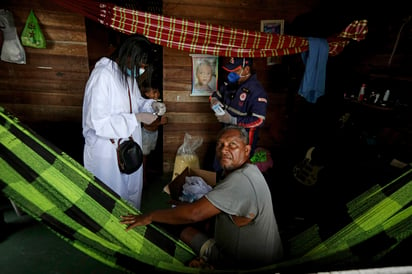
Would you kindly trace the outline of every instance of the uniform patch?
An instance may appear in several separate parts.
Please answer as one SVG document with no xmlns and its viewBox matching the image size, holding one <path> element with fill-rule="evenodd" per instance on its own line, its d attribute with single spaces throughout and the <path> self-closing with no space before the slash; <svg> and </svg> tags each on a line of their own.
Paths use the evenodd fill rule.
<svg viewBox="0 0 412 274">
<path fill-rule="evenodd" d="M 241 93 L 239 97 L 240 99 L 240 101 L 245 101 L 246 97 L 247 97 L 247 93 L 243 92 L 244 93 Z"/>
<path fill-rule="evenodd" d="M 267 99 L 265 98 L 263 98 L 259 97 L 258 100 L 258 102 L 263 102 L 267 103 Z"/>
</svg>

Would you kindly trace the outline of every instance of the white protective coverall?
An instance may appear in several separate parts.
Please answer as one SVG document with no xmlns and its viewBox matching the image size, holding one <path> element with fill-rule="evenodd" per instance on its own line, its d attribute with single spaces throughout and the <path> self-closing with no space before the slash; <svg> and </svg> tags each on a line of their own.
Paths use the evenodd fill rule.
<svg viewBox="0 0 412 274">
<path fill-rule="evenodd" d="M 141 122 L 136 119 L 135 114 L 143 112 L 153 113 L 152 103 L 154 99 L 146 99 L 142 97 L 135 78 L 128 77 L 128 87 L 129 85 L 132 104 L 132 113 L 130 113 L 128 91 L 127 85 L 121 81 L 122 74 L 116 62 L 113 61 L 103 56 L 96 64 L 86 84 L 83 105 L 83 114 L 82 119 L 83 135 L 85 139 L 84 154 L 84 167 L 91 172 L 123 198 L 129 202 L 138 209 L 140 209 L 143 183 L 143 170 L 142 166 L 135 172 L 129 175 L 120 172 L 118 166 L 116 150 L 118 138 L 128 138 L 131 134 L 134 140 L 142 147 Z M 109 140 L 114 139 L 115 145 Z"/>
</svg>

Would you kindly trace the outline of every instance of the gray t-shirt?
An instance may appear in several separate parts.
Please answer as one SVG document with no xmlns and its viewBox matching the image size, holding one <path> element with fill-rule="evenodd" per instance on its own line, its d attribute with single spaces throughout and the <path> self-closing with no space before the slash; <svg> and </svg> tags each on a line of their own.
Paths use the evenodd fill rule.
<svg viewBox="0 0 412 274">
<path fill-rule="evenodd" d="M 215 233 L 214 237 L 220 253 L 219 258 L 224 253 L 224 258 L 233 261 L 237 264 L 252 267 L 271 264 L 276 261 L 281 259 L 283 254 L 283 250 L 276 220 L 274 215 L 271 194 L 265 179 L 262 174 L 256 166 L 252 164 L 245 164 L 243 167 L 231 173 L 223 180 L 216 185 L 205 197 L 216 207 L 220 209 L 222 213 L 216 216 L 215 225 Z M 247 217 L 255 217 L 252 222 L 239 228 L 233 221 L 231 215 Z"/>
</svg>

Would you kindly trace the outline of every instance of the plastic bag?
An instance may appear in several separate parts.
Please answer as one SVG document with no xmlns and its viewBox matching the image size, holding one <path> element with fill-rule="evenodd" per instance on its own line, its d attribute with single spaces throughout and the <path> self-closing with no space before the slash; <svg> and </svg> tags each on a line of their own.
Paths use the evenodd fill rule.
<svg viewBox="0 0 412 274">
<path fill-rule="evenodd" d="M 172 180 L 177 176 L 183 172 L 186 167 L 195 168 L 200 168 L 198 155 L 196 154 L 195 150 L 202 145 L 203 141 L 203 137 L 194 137 L 187 133 L 185 133 L 184 141 L 182 145 L 178 148 L 175 160 L 173 175 Z"/>
<path fill-rule="evenodd" d="M 16 29 L 14 22 L 13 16 L 11 12 L 7 10 L 1 9 L 0 12 L 0 28 L 3 32 L 3 37 L 4 39 L 1 52 L 1 60 L 7 62 L 21 64 L 26 64 L 26 57 L 24 49 L 20 42 Z"/>
<path fill-rule="evenodd" d="M 187 202 L 191 203 L 201 198 L 206 194 L 212 190 L 212 187 L 205 182 L 202 177 L 196 176 L 187 176 L 185 179 L 185 184 L 183 185 L 183 189 L 182 194 L 179 198 L 179 200 L 183 202 Z"/>
<path fill-rule="evenodd" d="M 28 17 L 26 21 L 26 23 L 21 36 L 22 43 L 25 47 L 26 46 L 37 48 L 46 48 L 46 41 L 44 36 L 41 30 L 37 19 L 34 14 L 33 10 L 31 10 Z"/>
</svg>

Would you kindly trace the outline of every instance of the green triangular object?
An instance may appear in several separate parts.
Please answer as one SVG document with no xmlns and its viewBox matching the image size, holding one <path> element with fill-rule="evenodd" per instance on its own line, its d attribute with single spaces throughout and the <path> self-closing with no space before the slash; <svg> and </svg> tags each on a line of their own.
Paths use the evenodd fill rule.
<svg viewBox="0 0 412 274">
<path fill-rule="evenodd" d="M 44 36 L 41 30 L 37 19 L 32 9 L 26 21 L 26 23 L 21 36 L 22 43 L 25 47 L 26 46 L 37 48 L 46 48 L 46 41 Z"/>
</svg>

